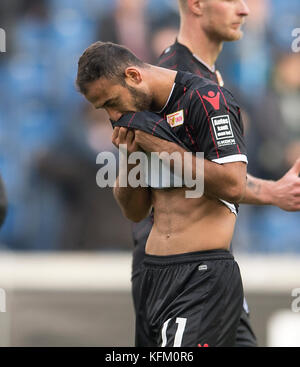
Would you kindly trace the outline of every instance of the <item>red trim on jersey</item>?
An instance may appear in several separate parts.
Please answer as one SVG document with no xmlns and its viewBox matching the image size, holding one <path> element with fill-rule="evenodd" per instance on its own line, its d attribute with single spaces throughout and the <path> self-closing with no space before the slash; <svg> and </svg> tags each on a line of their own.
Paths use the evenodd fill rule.
<svg viewBox="0 0 300 367">
<path fill-rule="evenodd" d="M 194 140 L 193 139 L 189 131 L 187 126 L 185 124 L 185 129 L 192 144 L 196 146 L 198 150 L 198 147 Z"/>
<path fill-rule="evenodd" d="M 178 102 L 178 110 L 180 110 L 180 104 L 183 97 L 185 97 L 187 88 L 185 86 L 184 89 L 184 95 L 182 96 L 181 97 L 179 101 Z"/>
<path fill-rule="evenodd" d="M 237 143 L 237 148 L 240 155 L 241 153 L 241 152 L 238 144 Z"/>
<path fill-rule="evenodd" d="M 218 88 L 220 92 L 221 93 L 224 100 L 225 104 L 227 108 L 228 114 L 229 112 L 229 108 L 225 97 L 220 87 L 218 85 Z"/>
<path fill-rule="evenodd" d="M 197 89 L 196 91 L 201 101 L 203 106 L 206 113 L 208 123 L 210 132 L 215 148 L 217 156 L 217 158 L 219 158 L 219 154 L 215 140 L 211 129 L 210 118 L 206 108 L 203 100 L 199 92 L 198 91 Z"/>
<path fill-rule="evenodd" d="M 196 75 L 203 77 L 203 75 L 199 69 L 199 67 L 198 67 L 196 62 L 193 60 L 191 60 L 194 65 L 196 68 L 196 70 L 194 70 L 194 74 L 198 74 Z"/>
<path fill-rule="evenodd" d="M 134 113 L 128 124 L 128 128 L 129 128 L 136 114 L 137 113 Z"/>
<path fill-rule="evenodd" d="M 160 122 L 164 120 L 165 119 L 162 119 L 158 121 L 153 128 L 152 132 L 152 136 L 154 133 L 156 128 Z"/>
<path fill-rule="evenodd" d="M 186 130 L 191 141 L 196 147 L 198 152 L 202 151 L 201 150 L 198 144 L 197 139 L 194 140 L 192 137 L 193 132 L 190 132 L 189 129 L 193 130 L 193 126 L 189 124 L 186 125 Z"/>
<path fill-rule="evenodd" d="M 161 60 L 158 64 L 159 66 L 176 55 L 176 51 L 173 52 L 173 53 L 164 59 Z"/>
</svg>

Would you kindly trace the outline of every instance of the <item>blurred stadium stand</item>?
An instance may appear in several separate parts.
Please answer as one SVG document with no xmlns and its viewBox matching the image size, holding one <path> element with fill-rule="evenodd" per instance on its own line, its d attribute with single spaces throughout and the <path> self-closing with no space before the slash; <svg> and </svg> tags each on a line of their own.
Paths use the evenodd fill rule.
<svg viewBox="0 0 300 367">
<path fill-rule="evenodd" d="M 101 22 L 114 16 L 115 7 L 122 3 L 123 10 L 130 6 L 130 1 L 125 2 L 103 0 L 99 1 L 70 0 L 24 0 L 1 2 L 1 9 L 8 17 L 0 16 L 8 36 L 7 54 L 0 54 L 0 76 L 1 80 L 0 99 L 0 169 L 7 187 L 9 204 L 8 218 L 0 234 L 0 243 L 4 243 L 3 247 L 18 250 L 57 250 L 72 249 L 72 244 L 64 242 L 64 227 L 71 231 L 79 224 L 70 222 L 68 200 L 65 187 L 62 182 L 46 175 L 40 169 L 39 158 L 56 150 L 58 145 L 70 146 L 69 153 L 80 159 L 96 169 L 95 160 L 102 147 L 96 151 L 91 145 L 85 132 L 87 123 L 86 103 L 74 87 L 78 57 L 89 44 L 101 37 Z M 270 85 L 269 81 L 274 65 L 273 55 L 284 52 L 290 52 L 291 29 L 300 24 L 300 11 L 297 0 L 287 2 L 283 0 L 269 1 L 250 0 L 249 5 L 254 15 L 248 19 L 243 41 L 225 45 L 218 64 L 228 87 L 243 100 L 252 101 L 253 94 L 264 96 Z M 249 207 L 242 208 L 234 243 L 234 247 L 251 252 L 299 252 L 300 246 L 297 224 L 300 218 L 299 213 L 287 214 L 274 208 L 260 208 Z M 289 166 L 282 166 L 282 171 L 272 174 L 265 168 L 274 165 L 274 156 L 266 157 L 260 153 L 264 136 L 257 125 L 257 101 L 245 103 L 245 110 L 248 116 L 247 133 L 250 172 L 261 177 L 277 179 Z M 144 16 L 147 22 L 146 38 L 156 40 L 163 25 L 177 28 L 178 24 L 175 1 L 150 0 L 143 2 L 145 9 Z M 80 233 L 82 249 L 98 249 L 110 247 L 117 249 L 131 249 L 130 224 L 123 219 L 113 201 L 111 194 L 107 190 L 105 196 L 110 195 L 106 209 L 111 212 L 110 218 L 115 218 L 115 226 L 123 228 L 113 241 L 107 242 L 108 234 L 95 234 L 93 244 L 85 239 L 84 233 Z M 155 61 L 157 50 L 149 50 L 147 61 Z M 93 190 L 96 200 L 102 200 L 104 194 Z M 293 139 L 300 141 L 300 128 L 293 133 Z M 83 190 L 85 177 L 78 178 Z M 105 210 L 102 214 L 98 221 L 105 220 Z M 73 249 L 80 249 L 81 244 L 74 244 Z M 106 119 L 101 117 L 102 124 L 108 123 Z M 281 235 L 284 227 L 288 236 Z M 109 129 L 105 134 L 109 142 Z M 74 130 L 79 132 L 74 139 Z M 299 93 L 295 98 L 300 99 Z"/>
<path fill-rule="evenodd" d="M 0 171 L 6 186 L 9 205 L 7 218 L 0 232 L 0 285 L 7 292 L 7 313 L 0 313 L 0 345 L 29 346 L 122 346 L 133 345 L 134 322 L 130 288 L 131 239 L 129 222 L 124 219 L 113 198 L 111 189 L 100 190 L 96 185 L 96 155 L 103 150 L 115 152 L 110 142 L 110 126 L 105 115 L 92 112 L 74 86 L 78 57 L 87 46 L 101 37 L 104 19 L 113 18 L 119 0 L 0 0 L 0 28 L 5 29 L 7 36 L 7 53 L 0 53 Z M 299 0 L 247 0 L 253 14 L 246 25 L 244 41 L 225 45 L 217 65 L 225 80 L 225 85 L 239 97 L 247 115 L 246 137 L 248 147 L 250 173 L 266 178 L 276 179 L 290 167 L 284 160 L 283 142 L 276 140 L 277 147 L 271 155 L 264 154 L 265 132 L 259 129 L 264 122 L 263 114 L 258 118 L 259 103 L 276 91 L 273 83 L 279 56 L 291 54 L 292 28 L 300 28 L 300 13 Z M 287 213 L 272 207 L 241 206 L 233 246 L 241 265 L 247 297 L 252 313 L 253 325 L 261 345 L 278 345 L 278 337 L 287 325 L 297 325 L 294 319 L 300 315 L 291 311 L 291 290 L 300 286 L 299 265 L 300 241 L 299 231 L 300 213 Z M 158 51 L 155 45 L 163 45 L 165 41 L 159 32 L 163 29 L 179 27 L 175 0 L 145 0 L 146 37 L 149 47 L 146 61 L 154 62 Z M 283 98 L 288 103 L 293 102 L 295 114 L 300 102 L 300 83 L 291 96 L 289 92 Z M 300 122 L 289 134 L 295 142 L 300 143 Z M 293 340 L 300 341 L 299 328 L 295 328 Z M 67 250 L 76 250 L 72 256 Z M 20 251 L 19 255 L 9 251 Z"/>
</svg>

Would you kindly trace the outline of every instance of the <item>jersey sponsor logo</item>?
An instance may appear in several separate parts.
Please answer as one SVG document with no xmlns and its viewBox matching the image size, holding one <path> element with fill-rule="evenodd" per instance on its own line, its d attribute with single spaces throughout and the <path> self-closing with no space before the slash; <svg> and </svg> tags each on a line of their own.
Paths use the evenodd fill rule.
<svg viewBox="0 0 300 367">
<path fill-rule="evenodd" d="M 236 143 L 235 139 L 224 139 L 226 140 L 222 140 L 217 142 L 219 148 L 220 147 L 230 145 L 236 145 Z"/>
<path fill-rule="evenodd" d="M 171 127 L 176 127 L 182 125 L 184 122 L 184 110 L 181 110 L 174 113 L 167 115 L 167 121 Z"/>
<path fill-rule="evenodd" d="M 209 91 L 208 94 L 208 96 L 203 96 L 203 98 L 211 104 L 215 110 L 219 110 L 220 108 L 220 93 L 219 91 L 216 95 L 214 91 Z"/>
<path fill-rule="evenodd" d="M 233 132 L 232 130 L 231 123 L 229 115 L 221 115 L 223 116 L 212 117 L 211 120 L 217 141 L 218 140 L 234 138 Z"/>
<path fill-rule="evenodd" d="M 235 145 L 236 143 L 233 133 L 231 125 L 231 123 L 229 115 L 222 115 L 224 116 L 219 116 L 211 118 L 212 123 L 218 147 L 221 147 L 231 145 Z"/>
</svg>

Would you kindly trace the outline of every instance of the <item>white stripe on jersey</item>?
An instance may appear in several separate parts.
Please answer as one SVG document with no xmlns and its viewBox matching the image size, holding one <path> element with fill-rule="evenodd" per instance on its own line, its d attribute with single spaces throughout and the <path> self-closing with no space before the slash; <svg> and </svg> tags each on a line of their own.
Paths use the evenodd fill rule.
<svg viewBox="0 0 300 367">
<path fill-rule="evenodd" d="M 216 163 L 221 164 L 227 163 L 240 162 L 238 161 L 244 162 L 248 164 L 248 160 L 246 155 L 242 154 L 234 154 L 236 155 L 232 155 L 220 158 L 215 159 L 211 160 Z"/>
</svg>

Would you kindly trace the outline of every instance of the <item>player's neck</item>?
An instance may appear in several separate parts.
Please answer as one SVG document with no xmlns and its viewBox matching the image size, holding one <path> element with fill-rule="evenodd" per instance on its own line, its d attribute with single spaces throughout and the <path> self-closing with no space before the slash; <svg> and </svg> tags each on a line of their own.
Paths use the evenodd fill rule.
<svg viewBox="0 0 300 367">
<path fill-rule="evenodd" d="M 223 43 L 219 41 L 215 41 L 209 38 L 200 27 L 197 27 L 195 32 L 195 27 L 187 24 L 187 22 L 182 21 L 179 33 L 177 38 L 179 43 L 183 44 L 185 46 L 195 55 L 211 68 L 215 65 L 217 59 L 222 49 Z"/>
<path fill-rule="evenodd" d="M 172 92 L 177 72 L 178 71 L 169 70 L 161 67 L 151 66 L 151 70 L 149 76 L 149 84 L 152 95 L 153 104 L 151 109 L 156 112 L 163 110 L 167 103 Z"/>
</svg>

